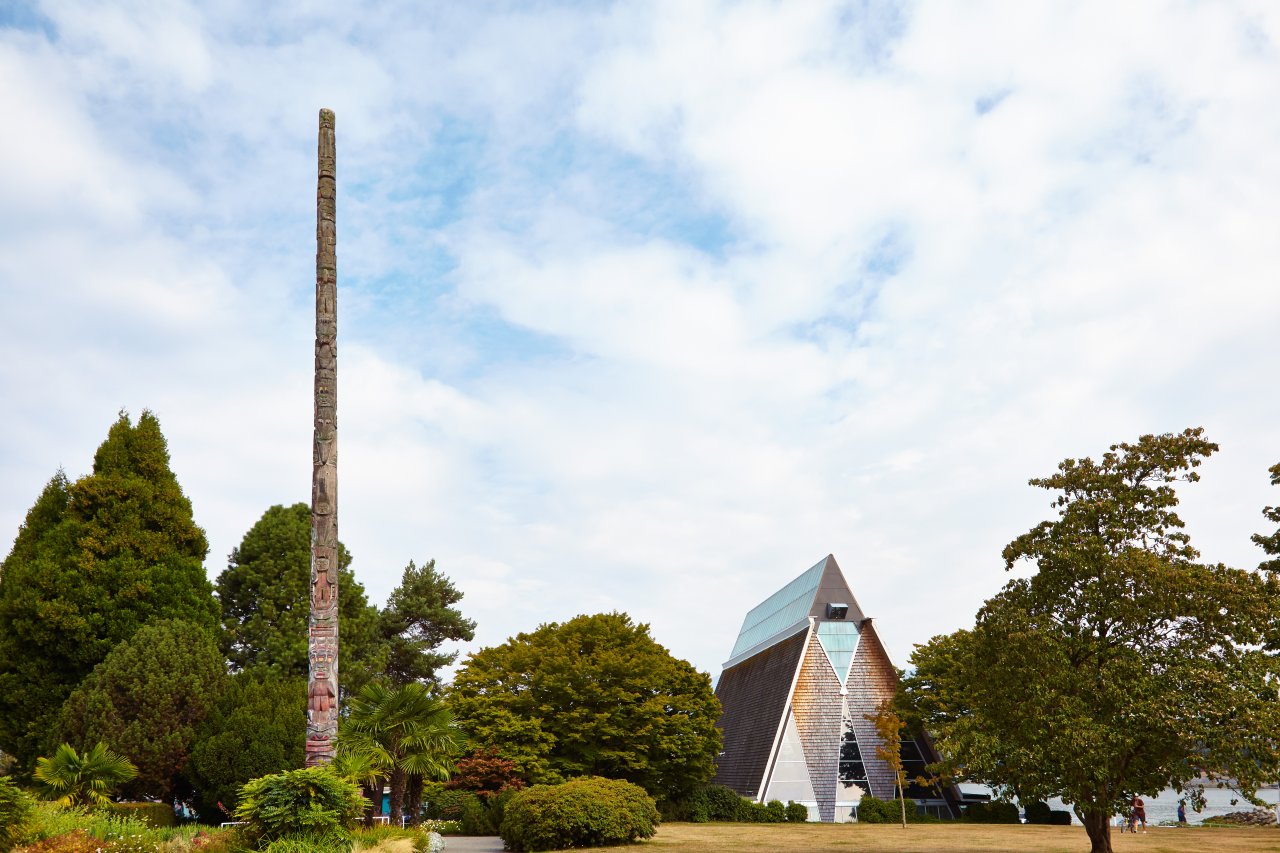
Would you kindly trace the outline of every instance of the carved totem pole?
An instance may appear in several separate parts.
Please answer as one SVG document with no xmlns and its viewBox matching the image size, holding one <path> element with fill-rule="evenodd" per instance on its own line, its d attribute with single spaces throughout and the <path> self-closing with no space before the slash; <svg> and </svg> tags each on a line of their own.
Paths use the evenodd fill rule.
<svg viewBox="0 0 1280 853">
<path fill-rule="evenodd" d="M 311 600 L 309 626 L 309 674 L 307 716 L 306 762 L 308 766 L 332 761 L 338 723 L 338 650 L 339 646 L 338 597 L 337 460 L 336 394 L 336 170 L 334 112 L 322 108 L 319 118 L 317 211 L 316 298 L 312 512 Z"/>
</svg>

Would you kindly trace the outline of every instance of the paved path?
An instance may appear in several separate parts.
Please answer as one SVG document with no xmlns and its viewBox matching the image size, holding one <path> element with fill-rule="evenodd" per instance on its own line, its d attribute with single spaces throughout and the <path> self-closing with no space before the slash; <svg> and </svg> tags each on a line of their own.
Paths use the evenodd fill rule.
<svg viewBox="0 0 1280 853">
<path fill-rule="evenodd" d="M 489 837 L 445 836 L 445 853 L 502 853 L 504 846 L 500 837 Z"/>
</svg>

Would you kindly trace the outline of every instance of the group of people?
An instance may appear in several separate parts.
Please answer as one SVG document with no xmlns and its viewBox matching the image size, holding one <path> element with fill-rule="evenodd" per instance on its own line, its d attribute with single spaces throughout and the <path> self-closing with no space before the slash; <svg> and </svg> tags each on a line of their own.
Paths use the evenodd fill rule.
<svg viewBox="0 0 1280 853">
<path fill-rule="evenodd" d="M 1147 830 L 1145 804 L 1141 797 L 1135 794 L 1132 798 L 1128 815 L 1121 831 L 1137 833 L 1137 825 L 1141 823 L 1143 835 Z M 1186 807 L 1186 800 L 1179 800 L 1177 808 L 1177 820 L 1179 824 L 1187 824 Z"/>
</svg>

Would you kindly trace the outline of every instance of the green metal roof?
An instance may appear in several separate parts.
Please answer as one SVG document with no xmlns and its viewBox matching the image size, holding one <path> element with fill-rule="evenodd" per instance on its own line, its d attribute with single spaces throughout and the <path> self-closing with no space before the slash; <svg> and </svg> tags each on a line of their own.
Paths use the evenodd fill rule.
<svg viewBox="0 0 1280 853">
<path fill-rule="evenodd" d="M 769 639 L 779 632 L 800 622 L 806 620 L 815 597 L 826 563 L 824 558 L 750 611 L 746 616 L 730 657 L 732 659 L 755 646 Z"/>
</svg>

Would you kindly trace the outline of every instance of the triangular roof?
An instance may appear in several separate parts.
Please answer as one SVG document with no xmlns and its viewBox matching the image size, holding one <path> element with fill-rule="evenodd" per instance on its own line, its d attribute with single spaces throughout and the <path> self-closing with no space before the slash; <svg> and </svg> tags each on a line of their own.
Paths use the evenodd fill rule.
<svg viewBox="0 0 1280 853">
<path fill-rule="evenodd" d="M 821 620 L 827 619 L 827 604 L 847 604 L 848 610 L 842 621 L 859 625 L 865 618 L 833 555 L 829 554 L 748 612 L 733 648 L 726 669 L 808 627 L 810 617 Z"/>
</svg>

